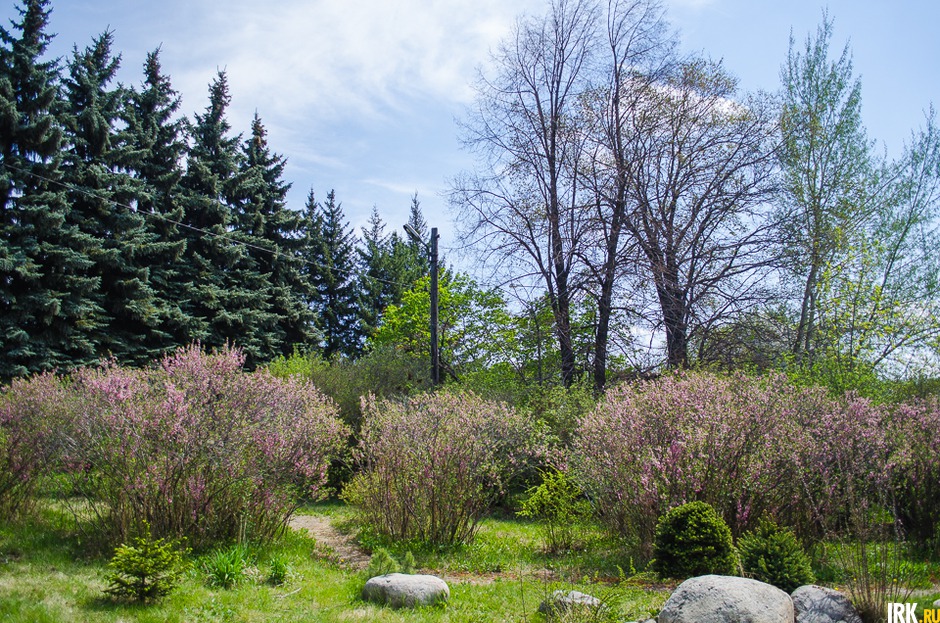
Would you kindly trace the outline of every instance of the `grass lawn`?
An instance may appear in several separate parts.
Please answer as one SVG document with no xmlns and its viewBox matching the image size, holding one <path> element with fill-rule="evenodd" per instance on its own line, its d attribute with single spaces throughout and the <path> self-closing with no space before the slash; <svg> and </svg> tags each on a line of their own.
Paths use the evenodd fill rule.
<svg viewBox="0 0 940 623">
<path fill-rule="evenodd" d="M 266 549 L 254 548 L 252 568 L 246 579 L 232 589 L 209 587 L 200 557 L 191 557 L 191 567 L 179 589 L 154 605 L 139 605 L 116 602 L 105 595 L 107 560 L 87 557 L 67 514 L 48 506 L 29 520 L 14 524 L 0 522 L 0 620 L 7 622 L 196 622 L 381 621 L 435 622 L 540 621 L 535 611 L 543 597 L 558 588 L 583 590 L 607 601 L 617 620 L 641 620 L 658 611 L 669 594 L 668 588 L 618 580 L 619 566 L 629 573 L 630 559 L 619 546 L 594 529 L 585 530 L 583 549 L 552 557 L 540 551 L 539 526 L 515 519 L 486 519 L 475 541 L 470 546 L 433 551 L 423 547 L 412 550 L 420 571 L 446 577 L 452 594 L 448 605 L 414 610 L 395 610 L 364 603 L 358 597 L 367 575 L 335 562 L 329 546 L 294 531 Z M 356 530 L 349 509 L 341 504 L 322 504 L 302 509 L 302 513 L 326 515 L 341 532 Z M 288 560 L 291 579 L 283 586 L 274 586 L 265 582 L 273 556 Z M 367 547 L 382 543 L 366 534 L 362 540 Z M 401 555 L 408 546 L 391 547 L 392 553 Z"/>
</svg>

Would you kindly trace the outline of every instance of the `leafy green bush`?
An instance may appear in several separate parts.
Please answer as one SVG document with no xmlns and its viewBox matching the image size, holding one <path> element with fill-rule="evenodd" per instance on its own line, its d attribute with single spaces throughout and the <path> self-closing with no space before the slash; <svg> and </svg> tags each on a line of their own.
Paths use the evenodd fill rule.
<svg viewBox="0 0 940 623">
<path fill-rule="evenodd" d="M 253 563 L 253 558 L 245 545 L 237 544 L 228 548 L 214 551 L 203 560 L 203 569 L 206 575 L 207 583 L 213 587 L 229 589 L 243 582 L 247 577 Z"/>
<path fill-rule="evenodd" d="M 700 501 L 689 503 L 673 508 L 660 518 L 655 530 L 653 569 L 663 577 L 684 578 L 708 574 L 733 574 L 736 564 L 736 559 L 730 528 L 709 504 Z"/>
<path fill-rule="evenodd" d="M 171 592 L 179 583 L 185 568 L 183 558 L 185 551 L 181 550 L 178 541 L 154 540 L 151 535 L 149 525 L 145 523 L 145 535 L 133 539 L 133 545 L 123 544 L 116 548 L 114 555 L 109 563 L 111 571 L 107 576 L 109 586 L 104 592 L 119 598 L 129 598 L 140 602 L 156 600 Z"/>
<path fill-rule="evenodd" d="M 544 471 L 542 483 L 536 487 L 529 489 L 527 498 L 523 503 L 518 515 L 539 520 L 543 523 L 546 549 L 554 553 L 570 550 L 574 544 L 581 524 L 591 513 L 590 503 L 584 498 L 580 489 L 560 470 Z"/>
<path fill-rule="evenodd" d="M 738 549 L 744 574 L 756 579 L 776 586 L 790 594 L 798 587 L 815 582 L 809 559 L 793 532 L 785 528 L 781 528 L 771 521 L 763 519 L 756 529 L 747 533 L 739 540 Z"/>
<path fill-rule="evenodd" d="M 286 584 L 290 579 L 292 575 L 292 570 L 286 558 L 280 555 L 275 555 L 269 561 L 269 572 L 266 581 L 269 585 L 278 586 Z"/>
</svg>

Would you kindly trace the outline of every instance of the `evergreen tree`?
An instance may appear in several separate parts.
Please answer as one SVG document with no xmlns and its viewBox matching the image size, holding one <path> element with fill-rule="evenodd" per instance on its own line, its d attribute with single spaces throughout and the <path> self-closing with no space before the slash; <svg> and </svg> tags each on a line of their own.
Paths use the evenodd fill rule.
<svg viewBox="0 0 940 623">
<path fill-rule="evenodd" d="M 47 32 L 50 9 L 48 0 L 24 0 L 12 32 L 0 26 L 0 187 L 0 378 L 5 379 L 54 368 L 67 368 L 93 361 L 96 353 L 89 335 L 100 324 L 100 312 L 91 296 L 98 281 L 86 274 L 91 264 L 86 254 L 94 243 L 67 220 L 68 205 L 59 167 L 62 131 L 56 117 L 59 107 L 58 62 L 41 60 L 52 37 Z"/>
<path fill-rule="evenodd" d="M 361 266 L 359 277 L 358 295 L 359 325 L 363 339 L 368 339 L 378 327 L 381 316 L 387 306 L 394 302 L 396 284 L 392 281 L 393 277 L 391 267 L 391 237 L 385 233 L 385 225 L 374 206 L 367 227 L 363 229 L 361 244 L 358 250 Z"/>
<path fill-rule="evenodd" d="M 63 118 L 66 143 L 62 168 L 64 181 L 68 184 L 69 220 L 94 243 L 87 252 L 92 263 L 88 272 L 100 284 L 91 297 L 102 310 L 102 322 L 89 330 L 89 336 L 101 356 L 113 356 L 123 363 L 142 365 L 153 359 L 153 353 L 147 347 L 145 337 L 158 323 L 157 299 L 149 284 L 149 263 L 154 237 L 147 229 L 144 217 L 129 206 L 136 196 L 136 186 L 121 165 L 126 147 L 122 130 L 118 128 L 128 95 L 124 87 L 108 88 L 119 67 L 120 57 L 111 54 L 112 32 L 104 32 L 85 51 L 74 50 L 65 81 Z"/>
<path fill-rule="evenodd" d="M 368 228 L 363 230 L 362 246 L 359 251 L 362 268 L 359 282 L 360 298 L 359 306 L 362 337 L 367 340 L 378 327 L 385 309 L 391 305 L 400 305 L 403 297 L 420 279 L 428 274 L 429 266 L 426 244 L 429 234 L 416 193 L 413 198 L 408 223 L 418 234 L 423 243 L 403 237 L 396 232 L 386 235 L 384 231 L 385 227 L 375 207 L 370 218 Z"/>
<path fill-rule="evenodd" d="M 234 221 L 231 201 L 245 192 L 237 186 L 245 180 L 238 174 L 241 168 L 240 136 L 231 137 L 226 112 L 230 99 L 226 75 L 220 71 L 210 87 L 210 102 L 204 114 L 196 116 L 193 131 L 193 142 L 182 184 L 185 190 L 184 215 L 186 247 L 182 277 L 185 287 L 183 312 L 199 320 L 193 337 L 209 347 L 219 347 L 231 342 L 245 349 L 249 368 L 270 353 L 269 336 L 273 330 L 275 318 L 268 307 L 264 276 L 251 268 L 246 247 L 238 242 L 232 232 Z"/>
<path fill-rule="evenodd" d="M 399 277 L 408 282 L 406 290 L 429 271 L 429 260 L 425 245 L 430 244 L 429 231 L 426 220 L 424 219 L 417 193 L 415 193 L 412 198 L 409 214 L 408 224 L 419 236 L 420 242 L 407 238 L 406 247 L 412 252 L 408 254 L 404 253 L 404 249 L 397 250 L 400 261 Z"/>
<path fill-rule="evenodd" d="M 188 151 L 185 139 L 188 129 L 187 120 L 179 115 L 180 99 L 167 76 L 162 73 L 158 49 L 148 54 L 144 66 L 144 80 L 140 90 L 131 93 L 129 106 L 125 108 L 126 142 L 123 164 L 136 181 L 137 211 L 146 216 L 146 227 L 154 238 L 146 260 L 150 267 L 149 282 L 159 300 L 157 308 L 158 322 L 142 339 L 153 357 L 190 342 L 196 334 L 196 320 L 183 311 L 185 285 L 183 281 L 183 257 L 186 246 L 183 232 L 178 225 L 184 217 L 180 182 L 184 173 L 182 164 Z"/>
<path fill-rule="evenodd" d="M 335 193 L 331 190 L 324 205 L 320 205 L 315 199 L 312 191 L 308 197 L 305 213 L 307 235 L 305 241 L 305 260 L 308 265 L 309 277 L 314 288 L 311 299 L 311 305 L 318 318 L 318 328 L 322 333 L 322 344 L 325 357 L 344 355 L 352 358 L 359 352 L 361 331 L 358 326 L 356 279 L 356 251 L 354 236 L 345 220 L 341 205 L 335 201 Z"/>
<path fill-rule="evenodd" d="M 300 214 L 286 208 L 286 197 L 291 185 L 282 181 L 286 159 L 271 152 L 267 144 L 266 130 L 257 114 L 252 123 L 252 134 L 242 147 L 243 157 L 238 187 L 242 194 L 237 197 L 235 216 L 235 227 L 240 239 L 245 242 L 252 270 L 264 276 L 270 310 L 276 317 L 276 325 L 267 340 L 267 351 L 261 354 L 267 359 L 280 355 L 290 355 L 296 346 L 312 343 L 316 337 L 313 323 L 315 318 L 307 303 L 311 296 L 312 286 L 302 271 L 303 220 Z"/>
</svg>

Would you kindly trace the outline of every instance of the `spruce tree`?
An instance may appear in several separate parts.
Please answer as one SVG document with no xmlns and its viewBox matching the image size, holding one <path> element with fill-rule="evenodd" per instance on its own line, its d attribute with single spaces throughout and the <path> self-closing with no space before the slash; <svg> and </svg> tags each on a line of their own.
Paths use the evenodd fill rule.
<svg viewBox="0 0 940 623">
<path fill-rule="evenodd" d="M 409 214 L 408 225 L 419 234 L 419 241 L 412 240 L 410 236 L 406 239 L 395 233 L 390 242 L 392 251 L 393 279 L 400 284 L 393 301 L 397 305 L 406 291 L 410 290 L 417 281 L 429 273 L 430 266 L 427 247 L 430 243 L 430 233 L 422 212 L 416 192 L 412 199 Z"/>
<path fill-rule="evenodd" d="M 193 337 L 212 348 L 232 343 L 244 348 L 249 368 L 264 359 L 269 350 L 268 337 L 273 330 L 275 318 L 267 301 L 264 277 L 251 267 L 246 248 L 232 232 L 234 221 L 232 202 L 244 192 L 237 186 L 244 181 L 238 174 L 241 168 L 240 136 L 231 137 L 226 112 L 230 99 L 226 74 L 220 71 L 210 87 L 210 101 L 204 114 L 195 116 L 191 149 L 184 178 L 184 223 L 189 226 L 184 233 L 186 244 L 182 280 L 185 285 L 184 312 L 198 320 Z"/>
<path fill-rule="evenodd" d="M 12 31 L 0 27 L 0 195 L 0 378 L 5 379 L 54 368 L 65 369 L 95 361 L 95 350 L 90 335 L 101 324 L 101 312 L 91 296 L 99 283 L 86 273 L 92 264 L 87 256 L 95 243 L 67 220 L 68 205 L 59 167 L 62 132 L 57 116 L 60 107 L 58 62 L 41 60 L 52 38 L 47 32 L 50 10 L 48 0 L 24 0 Z"/>
<path fill-rule="evenodd" d="M 188 344 L 197 334 L 197 321 L 184 311 L 185 290 L 183 260 L 186 245 L 183 228 L 178 225 L 184 218 L 180 182 L 184 174 L 183 163 L 188 150 L 185 140 L 188 129 L 186 118 L 179 115 L 180 99 L 169 78 L 162 72 L 158 49 L 147 55 L 144 65 L 144 79 L 140 89 L 130 93 L 130 105 L 125 107 L 126 143 L 122 163 L 135 180 L 137 212 L 145 216 L 147 230 L 153 238 L 146 260 L 149 265 L 149 283 L 157 298 L 156 313 L 159 319 L 142 340 L 154 358 L 179 346 Z"/>
<path fill-rule="evenodd" d="M 394 286 L 390 265 L 390 236 L 385 233 L 385 225 L 379 215 L 378 210 L 374 207 L 369 219 L 367 228 L 363 228 L 361 243 L 358 252 L 361 265 L 358 280 L 358 297 L 359 327 L 362 339 L 367 339 L 377 328 L 384 310 L 394 299 Z"/>
<path fill-rule="evenodd" d="M 287 208 L 286 197 L 291 185 L 282 181 L 286 161 L 282 156 L 272 153 L 267 143 L 266 130 L 257 113 L 252 123 L 252 131 L 242 148 L 243 158 L 237 189 L 241 193 L 236 199 L 234 219 L 237 235 L 245 243 L 252 270 L 263 275 L 270 312 L 276 316 L 274 329 L 267 335 L 265 352 L 258 353 L 266 359 L 279 355 L 290 355 L 295 347 L 313 343 L 317 334 L 314 329 L 314 315 L 307 303 L 311 296 L 312 286 L 302 270 L 303 220 L 301 214 Z"/>
<path fill-rule="evenodd" d="M 309 195 L 305 212 L 305 222 L 307 233 L 305 240 L 305 260 L 308 265 L 309 277 L 314 288 L 310 304 L 317 315 L 317 328 L 321 331 L 323 352 L 326 357 L 341 355 L 354 358 L 360 350 L 360 330 L 358 326 L 356 275 L 356 250 L 354 236 L 345 219 L 341 205 L 335 201 L 335 193 L 331 190 L 324 205 L 320 205 L 315 199 L 312 191 Z"/>
<path fill-rule="evenodd" d="M 159 321 L 157 309 L 159 302 L 149 284 L 149 257 L 153 251 L 154 235 L 147 230 L 144 218 L 130 204 L 136 200 L 136 185 L 122 167 L 127 149 L 121 116 L 130 94 L 122 87 L 109 87 L 119 67 L 120 56 L 112 56 L 113 33 L 105 32 L 83 51 L 75 49 L 68 65 L 68 74 L 64 82 L 64 136 L 66 142 L 62 165 L 63 179 L 68 184 L 69 221 L 94 242 L 87 255 L 93 263 L 87 272 L 100 284 L 91 297 L 103 311 L 102 322 L 88 332 L 100 356 L 112 356 L 122 363 L 142 366 L 154 357 L 147 347 L 146 337 Z"/>
</svg>

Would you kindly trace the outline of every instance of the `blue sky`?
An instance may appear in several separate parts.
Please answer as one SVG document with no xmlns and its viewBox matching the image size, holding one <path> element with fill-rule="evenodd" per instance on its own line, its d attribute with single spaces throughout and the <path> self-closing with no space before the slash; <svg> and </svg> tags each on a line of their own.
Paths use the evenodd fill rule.
<svg viewBox="0 0 940 623">
<path fill-rule="evenodd" d="M 288 158 L 287 180 L 292 182 L 291 205 L 300 209 L 311 186 L 321 198 L 333 187 L 353 226 L 362 226 L 375 204 L 390 228 L 398 228 L 406 220 L 411 195 L 417 191 L 429 223 L 442 229 L 442 246 L 453 246 L 451 215 L 442 196 L 451 177 L 474 163 L 459 147 L 456 122 L 473 96 L 470 86 L 479 66 L 485 70 L 489 52 L 508 32 L 518 14 L 542 12 L 544 0 L 178 0 L 53 0 L 52 31 L 58 34 L 51 51 L 58 56 L 68 55 L 74 43 L 82 48 L 107 27 L 115 32 L 116 49 L 123 54 L 122 82 L 139 85 L 145 53 L 161 45 L 164 68 L 182 96 L 186 114 L 205 109 L 208 85 L 218 68 L 228 71 L 233 99 L 229 117 L 235 131 L 246 131 L 256 110 L 268 128 L 271 147 Z M 835 49 L 850 41 L 856 74 L 862 77 L 864 120 L 870 136 L 896 155 L 931 103 L 940 104 L 940 39 L 936 36 L 940 7 L 936 0 L 829 0 L 666 0 L 670 21 L 680 30 L 683 48 L 720 58 L 746 89 L 777 90 L 791 29 L 799 42 L 819 24 L 825 5 L 835 20 Z M 0 18 L 7 25 L 19 2 L 2 0 Z"/>
</svg>

